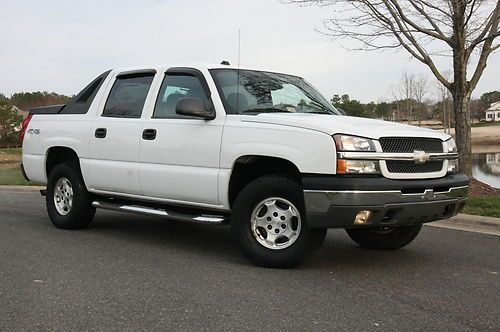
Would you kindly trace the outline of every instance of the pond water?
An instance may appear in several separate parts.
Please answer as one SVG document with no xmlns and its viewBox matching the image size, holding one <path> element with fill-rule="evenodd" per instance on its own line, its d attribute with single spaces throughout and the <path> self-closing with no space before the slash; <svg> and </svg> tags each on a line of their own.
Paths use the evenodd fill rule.
<svg viewBox="0 0 500 332">
<path fill-rule="evenodd" d="M 494 153 L 482 153 L 473 155 L 473 164 L 472 169 L 473 177 L 480 181 L 485 183 L 493 187 L 500 189 L 500 152 L 496 152 Z"/>
</svg>

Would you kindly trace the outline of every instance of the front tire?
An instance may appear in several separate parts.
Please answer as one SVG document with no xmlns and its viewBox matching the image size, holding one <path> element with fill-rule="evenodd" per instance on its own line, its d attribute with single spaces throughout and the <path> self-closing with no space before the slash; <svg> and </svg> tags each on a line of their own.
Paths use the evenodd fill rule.
<svg viewBox="0 0 500 332">
<path fill-rule="evenodd" d="M 270 267 L 292 267 L 301 263 L 304 257 L 312 247 L 313 241 L 318 240 L 317 231 L 309 229 L 305 219 L 303 193 L 300 185 L 294 181 L 286 177 L 278 175 L 271 175 L 261 177 L 247 184 L 237 196 L 232 206 L 231 227 L 232 232 L 240 248 L 245 256 L 256 265 Z M 318 232 L 323 233 L 320 229 Z"/>
<path fill-rule="evenodd" d="M 95 214 L 95 209 L 92 205 L 91 196 L 86 189 L 81 173 L 75 165 L 68 163 L 63 163 L 58 165 L 50 172 L 47 185 L 46 202 L 47 211 L 51 221 L 56 227 L 64 229 L 79 229 L 88 226 L 92 220 Z"/>
<path fill-rule="evenodd" d="M 364 229 L 345 229 L 350 238 L 363 248 L 381 250 L 395 250 L 404 247 L 413 241 L 417 237 L 422 227 L 421 223 L 416 225 L 393 227 L 383 227 Z"/>
</svg>

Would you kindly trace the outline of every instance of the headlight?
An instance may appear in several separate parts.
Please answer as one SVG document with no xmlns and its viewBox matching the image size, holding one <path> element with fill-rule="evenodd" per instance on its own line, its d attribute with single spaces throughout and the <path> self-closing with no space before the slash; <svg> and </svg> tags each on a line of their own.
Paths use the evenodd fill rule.
<svg viewBox="0 0 500 332">
<path fill-rule="evenodd" d="M 379 161 L 362 160 L 337 159 L 337 174 L 371 174 L 373 175 L 380 174 Z M 338 151 L 349 152 L 375 152 L 376 150 L 374 141 L 370 139 L 361 137 L 337 134 L 333 136 Z"/>
<path fill-rule="evenodd" d="M 337 174 L 380 174 L 379 161 L 357 160 L 349 160 L 339 159 L 337 162 Z"/>
<path fill-rule="evenodd" d="M 453 138 L 448 139 L 450 140 L 445 141 L 446 151 L 446 152 L 451 153 L 457 153 L 457 146 Z"/>
<path fill-rule="evenodd" d="M 334 135 L 334 138 L 336 145 L 338 151 L 376 151 L 374 142 L 370 139 L 360 137 L 343 135 Z"/>
</svg>

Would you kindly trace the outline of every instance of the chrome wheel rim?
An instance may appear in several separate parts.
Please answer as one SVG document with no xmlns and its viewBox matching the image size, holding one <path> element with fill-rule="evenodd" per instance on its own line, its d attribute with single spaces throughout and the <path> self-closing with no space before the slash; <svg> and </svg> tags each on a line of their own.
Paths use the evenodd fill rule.
<svg viewBox="0 0 500 332">
<path fill-rule="evenodd" d="M 60 178 L 57 182 L 54 191 L 54 202 L 56 210 L 59 214 L 64 216 L 68 214 L 71 210 L 73 199 L 73 191 L 72 186 L 70 182 L 67 178 Z"/>
<path fill-rule="evenodd" d="M 272 197 L 259 202 L 254 209 L 251 216 L 251 227 L 252 233 L 256 240 L 264 247 L 275 250 L 285 249 L 292 245 L 297 239 L 300 234 L 301 228 L 301 217 L 298 209 L 289 201 L 285 199 L 277 197 Z"/>
</svg>

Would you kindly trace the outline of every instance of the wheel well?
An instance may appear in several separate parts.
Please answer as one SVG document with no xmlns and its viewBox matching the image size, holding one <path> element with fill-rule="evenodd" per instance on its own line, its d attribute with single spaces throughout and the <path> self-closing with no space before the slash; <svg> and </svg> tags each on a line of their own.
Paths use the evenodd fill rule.
<svg viewBox="0 0 500 332">
<path fill-rule="evenodd" d="M 264 175 L 273 174 L 283 174 L 300 183 L 301 183 L 301 177 L 300 172 L 296 165 L 288 160 L 276 157 L 251 155 L 241 157 L 236 160 L 233 167 L 229 183 L 228 197 L 231 207 L 239 192 L 249 183 L 255 179 Z"/>
<path fill-rule="evenodd" d="M 80 169 L 79 158 L 75 151 L 73 149 L 66 147 L 53 147 L 48 150 L 47 154 L 46 163 L 46 172 L 47 178 L 54 167 L 61 163 L 66 162 L 72 163 L 78 167 L 78 171 Z"/>
</svg>

